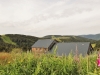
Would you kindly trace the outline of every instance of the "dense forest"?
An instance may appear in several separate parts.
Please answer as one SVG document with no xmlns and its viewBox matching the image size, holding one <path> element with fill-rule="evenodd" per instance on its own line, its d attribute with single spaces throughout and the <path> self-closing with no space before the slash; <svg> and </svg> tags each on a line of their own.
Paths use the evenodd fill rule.
<svg viewBox="0 0 100 75">
<path fill-rule="evenodd" d="M 2 40 L 1 35 L 0 36 L 0 51 L 4 51 L 9 52 L 11 49 L 16 47 L 16 46 L 12 44 L 6 43 Z"/>
<path fill-rule="evenodd" d="M 100 47 L 100 40 L 94 40 L 85 38 L 78 36 L 67 36 L 55 35 L 51 35 L 45 36 L 41 38 L 33 36 L 24 35 L 16 34 L 8 34 L 4 35 L 0 35 L 0 51 L 3 52 L 1 51 L 10 52 L 15 48 L 19 48 L 23 50 L 24 51 L 31 50 L 31 46 L 39 39 L 54 39 L 58 41 L 59 42 L 91 42 L 92 44 L 96 44 L 95 49 L 96 47 L 96 49 Z"/>
<path fill-rule="evenodd" d="M 0 51 L 4 51 L 9 52 L 14 48 L 20 48 L 24 51 L 31 50 L 31 46 L 38 40 L 38 38 L 33 36 L 29 36 L 16 34 L 8 34 L 6 35 L 0 35 Z"/>
</svg>

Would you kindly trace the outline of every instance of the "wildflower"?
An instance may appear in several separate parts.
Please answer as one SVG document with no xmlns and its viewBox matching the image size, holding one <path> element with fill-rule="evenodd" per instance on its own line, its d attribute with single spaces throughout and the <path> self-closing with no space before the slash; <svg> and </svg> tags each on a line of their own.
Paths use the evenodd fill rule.
<svg viewBox="0 0 100 75">
<path fill-rule="evenodd" d="M 12 62 L 8 61 L 8 65 L 9 64 Z"/>
<path fill-rule="evenodd" d="M 99 52 L 97 59 L 97 66 L 100 67 L 100 54 Z"/>
</svg>

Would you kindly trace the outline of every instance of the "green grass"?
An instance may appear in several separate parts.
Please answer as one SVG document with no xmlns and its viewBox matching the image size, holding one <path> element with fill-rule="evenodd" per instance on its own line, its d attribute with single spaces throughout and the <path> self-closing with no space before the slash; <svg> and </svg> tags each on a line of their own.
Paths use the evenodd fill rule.
<svg viewBox="0 0 100 75">
<path fill-rule="evenodd" d="M 99 75 L 100 69 L 96 67 L 96 54 L 90 55 L 91 56 L 86 56 L 84 57 L 80 55 L 79 57 L 79 61 L 77 61 L 75 60 L 73 55 L 71 54 L 67 55 L 69 56 L 64 56 L 60 57 L 52 54 L 45 54 L 38 56 L 35 55 L 29 52 L 27 53 L 7 53 L 5 54 L 1 53 L 0 56 L 0 61 L 3 61 L 0 64 L 0 75 Z M 4 58 L 5 57 L 7 58 Z"/>
<path fill-rule="evenodd" d="M 70 39 L 70 37 L 54 37 L 53 35 L 52 39 L 54 39 L 60 42 L 62 42 L 61 39 L 65 40 L 66 39 Z"/>
<path fill-rule="evenodd" d="M 70 37 L 58 37 L 56 38 L 63 39 L 70 39 Z"/>
<path fill-rule="evenodd" d="M 10 44 L 16 45 L 16 43 L 12 42 L 12 41 L 8 36 L 2 35 L 1 37 L 4 42 Z"/>
</svg>

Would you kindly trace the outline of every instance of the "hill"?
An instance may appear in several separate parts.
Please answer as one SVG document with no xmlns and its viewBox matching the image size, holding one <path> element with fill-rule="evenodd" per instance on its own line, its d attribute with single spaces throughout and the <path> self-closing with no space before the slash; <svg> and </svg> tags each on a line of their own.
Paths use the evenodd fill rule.
<svg viewBox="0 0 100 75">
<path fill-rule="evenodd" d="M 94 34 L 90 34 L 88 35 L 81 35 L 79 36 L 84 37 L 90 39 L 96 40 L 100 40 L 100 34 L 96 34 L 92 35 Z"/>
<path fill-rule="evenodd" d="M 2 35 L 1 36 L 2 40 L 6 43 L 16 45 L 16 43 L 11 40 L 8 36 Z"/>
<path fill-rule="evenodd" d="M 4 35 L 0 35 L 0 51 L 4 51 L 9 52 L 13 50 L 13 48 L 19 48 L 23 50 L 24 51 L 31 50 L 31 46 L 39 39 L 55 39 L 59 42 L 87 42 L 96 43 L 96 41 L 94 40 L 88 39 L 83 37 L 77 36 L 69 36 L 55 35 L 48 35 L 41 38 L 40 38 L 33 36 L 24 35 L 16 34 L 8 34 Z"/>
<path fill-rule="evenodd" d="M 92 43 L 96 41 L 94 40 L 93 40 L 79 36 L 67 36 L 63 35 L 65 36 L 59 35 L 47 35 L 49 36 L 44 36 L 43 39 L 57 39 L 58 41 L 65 42 L 92 42 Z"/>
<path fill-rule="evenodd" d="M 14 48 L 20 48 L 25 51 L 28 50 L 30 50 L 32 45 L 38 40 L 38 37 L 31 36 L 16 34 L 8 34 L 4 35 L 0 35 L 0 51 L 4 51 L 8 52 L 12 50 Z"/>
</svg>

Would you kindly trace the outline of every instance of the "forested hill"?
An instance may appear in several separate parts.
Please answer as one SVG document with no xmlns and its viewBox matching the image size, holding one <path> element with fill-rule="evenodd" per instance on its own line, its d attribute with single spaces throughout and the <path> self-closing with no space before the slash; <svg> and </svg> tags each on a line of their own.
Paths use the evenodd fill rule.
<svg viewBox="0 0 100 75">
<path fill-rule="evenodd" d="M 31 50 L 31 46 L 39 39 L 55 39 L 59 42 L 89 42 L 94 43 L 95 41 L 96 40 L 92 40 L 85 38 L 77 36 L 67 36 L 55 35 L 51 35 L 40 38 L 33 36 L 22 35 L 16 34 L 7 34 L 5 35 L 0 35 L 0 51 L 4 51 L 9 52 L 13 50 L 15 48 L 19 48 L 23 50 L 24 51 Z"/>
<path fill-rule="evenodd" d="M 13 34 L 9 34 L 5 35 L 0 35 L 0 51 L 4 51 L 9 52 L 14 48 L 20 48 L 25 51 L 28 50 L 30 50 L 32 45 L 38 40 L 38 37 L 30 36 L 25 35 Z"/>
<path fill-rule="evenodd" d="M 94 40 L 93 40 L 86 38 L 78 36 L 67 36 L 55 35 L 48 35 L 43 37 L 45 40 L 46 38 L 51 39 L 55 39 L 62 42 L 92 42 L 92 43 L 96 41 Z"/>
<path fill-rule="evenodd" d="M 82 37 L 88 38 L 89 39 L 100 40 L 100 34 L 90 34 L 88 35 L 79 35 Z"/>
</svg>

